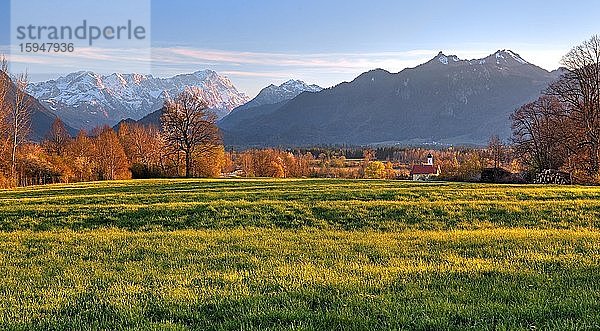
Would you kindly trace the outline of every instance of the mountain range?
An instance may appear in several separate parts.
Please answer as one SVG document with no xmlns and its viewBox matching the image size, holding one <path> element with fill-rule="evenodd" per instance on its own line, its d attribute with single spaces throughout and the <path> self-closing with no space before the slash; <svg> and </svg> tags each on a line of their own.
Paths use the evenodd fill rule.
<svg viewBox="0 0 600 331">
<path fill-rule="evenodd" d="M 89 129 L 98 125 L 117 123 L 122 120 L 159 125 L 163 101 L 167 95 L 173 95 L 188 87 L 199 89 L 212 110 L 217 113 L 226 144 L 231 146 L 250 147 L 323 145 L 405 144 L 485 144 L 492 134 L 505 138 L 510 136 L 510 115 L 517 107 L 536 98 L 547 86 L 561 75 L 562 70 L 548 71 L 532 64 L 511 50 L 500 50 L 482 59 L 466 60 L 442 52 L 426 63 L 394 73 L 379 69 L 363 73 L 353 80 L 326 89 L 297 80 L 290 80 L 278 86 L 268 85 L 252 100 L 240 93 L 228 79 L 208 70 L 166 78 L 156 78 L 149 75 L 121 74 L 101 76 L 91 72 L 77 72 L 58 79 L 29 85 L 28 91 L 41 102 L 36 104 L 36 113 L 44 127 L 58 115 L 68 124 L 78 129 Z M 43 136 L 42 127 L 34 135 Z"/>
<path fill-rule="evenodd" d="M 560 76 L 560 70 L 550 72 L 532 64 L 511 50 L 501 50 L 481 59 L 463 60 L 453 55 L 446 55 L 441 52 L 431 60 L 421 65 L 394 73 L 379 69 L 363 73 L 355 79 L 318 92 L 300 94 L 292 99 L 271 104 L 244 108 L 233 112 L 219 123 L 227 145 L 250 147 L 337 144 L 420 144 L 429 143 L 452 144 L 485 144 L 492 134 L 505 138 L 510 136 L 510 115 L 516 108 L 536 98 L 552 82 Z"/>
<path fill-rule="evenodd" d="M 260 91 L 257 96 L 245 104 L 236 108 L 232 113 L 239 111 L 264 105 L 275 104 L 284 101 L 291 100 L 303 92 L 318 92 L 324 89 L 317 85 L 309 85 L 300 80 L 288 80 L 288 81 L 278 86 L 271 84 Z"/>
<path fill-rule="evenodd" d="M 78 129 L 91 129 L 100 125 L 113 125 L 123 119 L 129 118 L 137 120 L 162 107 L 164 100 L 166 96 L 174 96 L 187 87 L 198 89 L 212 110 L 221 118 L 237 107 L 246 103 L 249 99 L 246 95 L 238 91 L 229 79 L 209 70 L 205 70 L 187 74 L 178 75 L 170 78 L 158 78 L 151 75 L 129 74 L 122 74 L 116 73 L 104 76 L 88 71 L 83 71 L 72 73 L 54 80 L 30 84 L 27 91 L 36 98 L 47 108 L 62 118 L 64 122 Z"/>
<path fill-rule="evenodd" d="M 316 85 L 309 85 L 300 80 L 290 80 L 278 86 L 272 84 L 262 89 L 255 98 L 244 104 L 234 109 L 227 115 L 219 121 L 219 124 L 230 125 L 234 123 L 241 124 L 248 118 L 254 118 L 261 114 L 266 114 L 265 109 L 271 109 L 275 105 L 291 100 L 303 92 L 317 92 L 323 89 Z M 137 121 L 128 119 L 121 122 L 136 122 L 142 124 L 160 126 L 160 118 L 163 110 L 161 108 Z M 118 128 L 118 123 L 115 127 Z"/>
</svg>

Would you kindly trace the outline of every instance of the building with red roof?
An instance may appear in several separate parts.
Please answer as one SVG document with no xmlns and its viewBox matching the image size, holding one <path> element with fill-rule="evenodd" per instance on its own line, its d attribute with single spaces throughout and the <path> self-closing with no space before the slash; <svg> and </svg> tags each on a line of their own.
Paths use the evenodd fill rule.
<svg viewBox="0 0 600 331">
<path fill-rule="evenodd" d="M 433 155 L 430 153 L 427 158 L 427 163 L 419 165 L 413 165 L 411 172 L 411 176 L 413 180 L 417 181 L 430 180 L 437 178 L 440 174 L 441 170 L 439 166 L 434 165 Z"/>
</svg>

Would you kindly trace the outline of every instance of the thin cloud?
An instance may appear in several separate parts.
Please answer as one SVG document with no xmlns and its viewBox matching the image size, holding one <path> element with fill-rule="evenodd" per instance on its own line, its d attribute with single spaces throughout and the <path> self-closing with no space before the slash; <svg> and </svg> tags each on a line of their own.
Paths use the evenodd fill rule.
<svg viewBox="0 0 600 331">
<path fill-rule="evenodd" d="M 228 76 L 245 91 L 252 95 L 268 84 L 293 79 L 300 79 L 324 86 L 332 86 L 343 81 L 349 81 L 363 72 L 378 68 L 394 72 L 398 72 L 406 68 L 414 67 L 433 58 L 440 50 L 426 49 L 389 52 L 354 52 L 313 53 L 253 52 L 232 51 L 175 46 L 167 46 L 142 49 L 125 49 L 92 47 L 78 48 L 75 53 L 46 54 L 24 54 L 13 50 L 10 54 L 8 45 L 0 46 L 0 53 L 7 53 L 14 72 L 28 71 L 33 79 L 46 79 L 81 70 L 90 70 L 105 74 L 114 72 L 131 73 L 151 73 L 157 76 L 167 77 L 182 73 L 192 72 L 203 69 L 211 69 Z M 549 70 L 555 69 L 565 51 L 558 49 L 554 50 L 518 47 L 516 51 L 526 60 Z M 456 55 L 462 59 L 475 59 L 484 57 L 495 51 L 492 45 L 478 45 L 466 51 L 444 50 L 446 55 Z"/>
<path fill-rule="evenodd" d="M 289 78 L 289 73 L 277 72 L 268 72 L 246 71 L 235 71 L 227 70 L 225 71 L 221 71 L 220 73 L 224 75 L 236 76 L 241 77 L 262 77 L 278 79 L 284 79 Z"/>
<path fill-rule="evenodd" d="M 233 66 L 251 65 L 260 66 L 289 67 L 318 68 L 329 68 L 337 71 L 350 69 L 354 70 L 358 69 L 383 67 L 394 68 L 403 68 L 407 65 L 417 64 L 425 58 L 434 56 L 436 52 L 431 50 L 418 50 L 403 52 L 355 53 L 326 53 L 304 54 L 244 52 L 198 49 L 174 47 L 175 48 L 153 48 L 153 60 L 169 63 L 179 63 L 183 62 L 192 63 L 198 62 L 205 63 L 227 64 Z"/>
<path fill-rule="evenodd" d="M 131 63 L 138 67 L 141 63 L 158 67 L 173 67 L 180 68 L 184 66 L 214 66 L 230 68 L 237 72 L 248 72 L 257 67 L 268 68 L 292 68 L 310 70 L 326 70 L 337 73 L 359 73 L 363 71 L 378 68 L 396 72 L 408 67 L 412 67 L 430 59 L 439 51 L 435 50 L 416 50 L 393 52 L 337 53 L 315 53 L 303 54 L 260 52 L 245 52 L 177 47 L 156 47 L 151 49 L 134 49 L 96 48 L 78 48 L 74 53 L 47 54 L 24 54 L 14 51 L 9 53 L 10 61 L 25 64 L 44 64 L 64 67 L 66 65 L 78 65 L 95 62 L 110 62 L 116 64 L 120 68 L 127 68 Z M 547 67 L 557 63 L 562 51 L 545 52 L 523 51 L 522 55 L 532 54 L 534 58 L 528 61 Z M 457 54 L 461 58 L 470 59 L 482 57 L 490 53 L 490 51 L 470 51 Z M 7 49 L 6 45 L 0 49 Z M 244 67 L 244 70 L 237 69 Z M 445 52 L 449 54 L 454 52 Z"/>
</svg>

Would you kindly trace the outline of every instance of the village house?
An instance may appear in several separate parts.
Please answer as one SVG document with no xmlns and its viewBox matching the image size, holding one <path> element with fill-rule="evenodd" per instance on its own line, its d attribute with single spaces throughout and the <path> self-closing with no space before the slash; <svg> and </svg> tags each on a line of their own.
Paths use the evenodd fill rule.
<svg viewBox="0 0 600 331">
<path fill-rule="evenodd" d="M 423 181 L 432 180 L 436 178 L 440 175 L 441 171 L 439 166 L 434 165 L 434 159 L 431 153 L 427 157 L 427 163 L 422 164 L 418 165 L 413 165 L 411 173 L 412 180 L 417 181 Z"/>
</svg>

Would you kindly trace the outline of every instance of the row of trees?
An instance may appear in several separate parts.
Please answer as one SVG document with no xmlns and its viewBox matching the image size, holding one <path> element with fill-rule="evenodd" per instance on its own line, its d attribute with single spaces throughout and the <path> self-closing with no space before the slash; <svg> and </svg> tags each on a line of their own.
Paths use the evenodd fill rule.
<svg viewBox="0 0 600 331">
<path fill-rule="evenodd" d="M 161 118 L 162 130 L 153 126 L 121 123 L 117 132 L 108 127 L 98 129 L 89 137 L 83 132 L 73 141 L 78 146 L 89 140 L 92 144 L 84 148 L 97 164 L 91 164 L 88 168 L 95 169 L 90 179 L 104 180 L 111 179 L 165 177 L 215 177 L 220 176 L 225 165 L 225 154 L 218 128 L 215 123 L 217 117 L 208 108 L 198 91 L 189 89 L 184 91 L 175 98 L 166 100 Z M 61 123 L 58 119 L 50 132 L 49 139 L 43 144 L 51 155 L 59 155 L 61 150 L 69 151 L 69 147 L 72 143 Z M 66 157 L 75 158 L 80 157 L 84 149 L 77 147 L 75 154 L 66 153 Z"/>
<path fill-rule="evenodd" d="M 60 120 L 56 120 L 42 144 L 27 142 L 30 126 L 32 99 L 26 94 L 27 74 L 10 78 L 7 74 L 7 61 L 0 57 L 0 186 L 8 186 L 44 183 L 158 177 L 214 177 L 233 172 L 252 177 L 310 177 L 379 178 L 407 178 L 411 164 L 423 162 L 427 153 L 433 152 L 436 162 L 442 169 L 442 178 L 452 180 L 476 180 L 484 168 L 504 168 L 512 172 L 521 172 L 524 165 L 532 174 L 548 169 L 560 170 L 570 173 L 577 182 L 600 183 L 600 37 L 596 36 L 571 50 L 562 60 L 564 66 L 562 77 L 550 86 L 539 99 L 516 110 L 512 116 L 513 144 L 507 147 L 497 137 L 493 137 L 487 149 L 449 149 L 437 151 L 414 148 L 381 148 L 376 150 L 345 147 L 336 149 L 318 148 L 307 150 L 284 151 L 272 149 L 247 151 L 240 153 L 225 153 L 214 113 L 210 112 L 197 90 L 186 90 L 174 98 L 165 100 L 160 128 L 135 124 L 122 124 L 117 131 L 107 127 L 97 128 L 89 133 L 81 132 L 75 137 L 71 137 Z"/>
<path fill-rule="evenodd" d="M 197 90 L 187 89 L 173 99 L 167 99 L 164 105 L 160 128 L 135 124 L 122 123 L 117 131 L 107 126 L 94 129 L 90 132 L 81 131 L 76 137 L 71 136 L 60 119 L 56 119 L 43 142 L 39 144 L 28 141 L 30 131 L 33 100 L 26 92 L 27 76 L 21 75 L 11 78 L 7 73 L 7 62 L 3 56 L 0 60 L 0 186 L 5 187 L 47 183 L 157 177 L 219 177 L 227 163 L 215 117 Z"/>
<path fill-rule="evenodd" d="M 215 177 L 220 176 L 225 165 L 225 154 L 222 146 L 216 145 L 212 147 L 194 151 L 188 159 L 184 153 L 172 148 L 165 140 L 160 131 L 155 127 L 136 124 L 122 124 L 117 132 L 107 126 L 93 130 L 90 135 L 82 131 L 75 137 L 70 136 L 58 118 L 54 123 L 47 139 L 41 144 L 26 143 L 19 149 L 18 160 L 18 184 L 23 185 L 53 182 L 69 182 L 139 178 L 195 176 L 200 177 Z"/>
<path fill-rule="evenodd" d="M 249 177 L 306 177 L 329 178 L 343 178 L 356 179 L 360 178 L 383 179 L 409 179 L 412 165 L 424 162 L 428 154 L 433 154 L 436 165 L 440 166 L 442 174 L 441 179 L 460 181 L 478 181 L 484 168 L 501 167 L 513 172 L 521 172 L 521 167 L 517 160 L 512 159 L 510 148 L 506 146 L 497 138 L 492 138 L 489 147 L 484 149 L 464 148 L 457 149 L 449 148 L 442 150 L 431 150 L 419 148 L 394 148 L 395 158 L 387 159 L 381 159 L 375 149 L 363 148 L 352 148 L 351 155 L 356 158 L 348 158 L 337 148 L 330 149 L 322 148 L 315 149 L 311 152 L 304 150 L 295 150 L 283 151 L 274 149 L 254 150 L 249 150 L 241 152 L 231 152 L 227 154 L 228 163 L 227 172 L 237 172 L 234 174 Z M 358 150 L 362 158 L 356 159 Z"/>
<path fill-rule="evenodd" d="M 577 182 L 596 183 L 600 181 L 600 37 L 595 36 L 571 50 L 562 60 L 564 74 L 560 79 L 549 87 L 539 99 L 516 110 L 512 116 L 514 148 L 516 152 L 531 170 L 537 172 L 547 169 L 555 169 L 569 172 Z"/>
<path fill-rule="evenodd" d="M 294 155 L 292 152 L 282 151 L 274 149 L 266 149 L 264 150 L 251 150 L 231 155 L 233 169 L 239 169 L 244 176 L 251 177 L 300 178 L 301 177 L 307 177 L 311 175 L 311 168 L 314 157 L 309 153 L 302 155 Z"/>
</svg>

